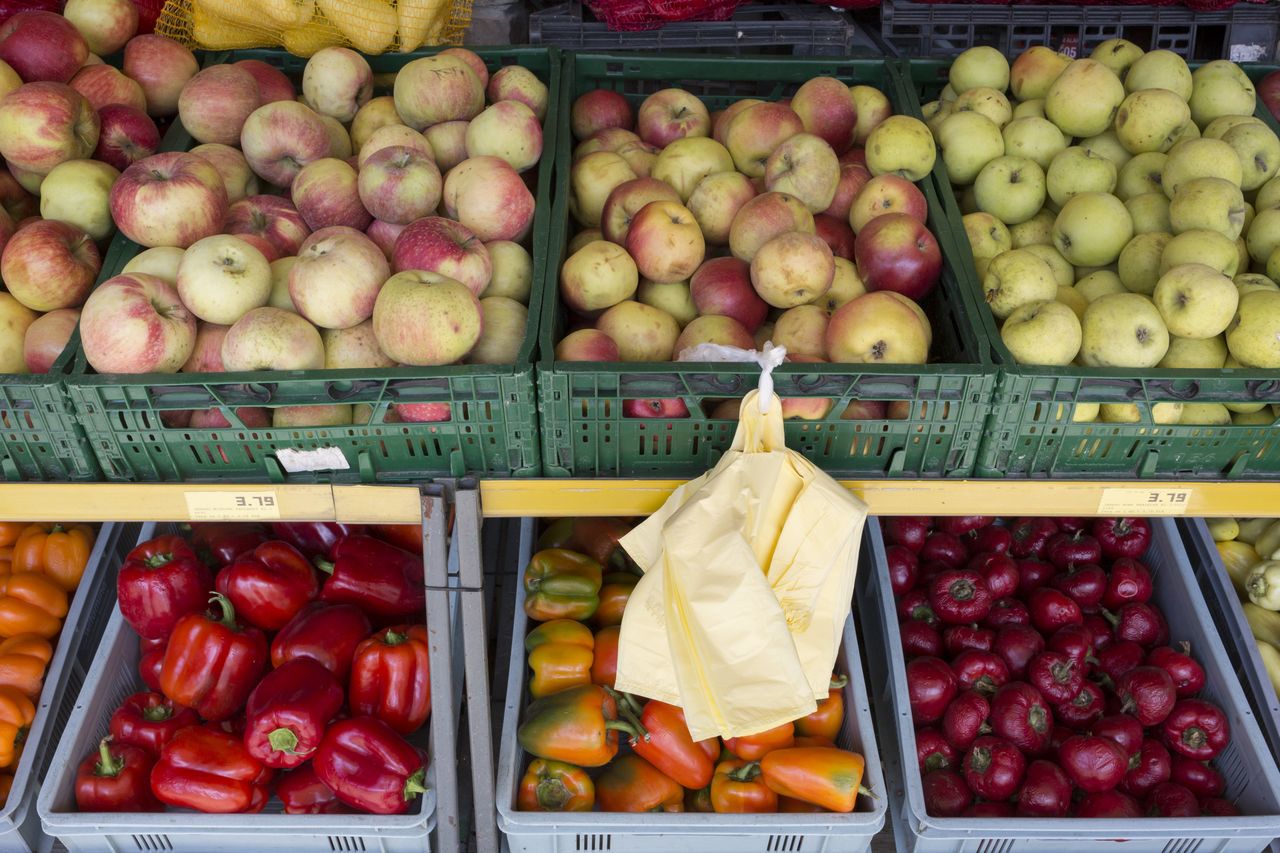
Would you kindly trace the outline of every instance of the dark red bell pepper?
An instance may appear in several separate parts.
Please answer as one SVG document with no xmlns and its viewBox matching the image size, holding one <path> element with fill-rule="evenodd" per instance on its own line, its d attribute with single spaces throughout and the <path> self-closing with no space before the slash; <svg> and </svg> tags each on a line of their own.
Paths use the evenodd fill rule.
<svg viewBox="0 0 1280 853">
<path fill-rule="evenodd" d="M 418 524 L 409 524 L 407 525 L 373 525 L 373 534 L 378 538 L 404 550 L 421 555 L 423 550 L 422 526 Z"/>
<path fill-rule="evenodd" d="M 277 633 L 271 644 L 271 663 L 277 667 L 294 658 L 309 658 L 317 661 L 334 674 L 340 683 L 346 683 L 357 647 L 369 636 L 372 627 L 368 619 L 358 607 L 348 604 L 327 604 L 320 602 L 313 602 L 305 607 Z"/>
<path fill-rule="evenodd" d="M 140 638 L 140 655 L 138 667 L 140 677 L 144 685 L 151 691 L 160 692 L 160 673 L 162 668 L 167 639 L 151 640 Z"/>
<path fill-rule="evenodd" d="M 353 661 L 349 692 L 349 705 L 353 715 L 377 717 L 400 734 L 409 734 L 419 729 L 429 717 L 431 706 L 429 643 L 426 627 L 419 626 L 400 626 L 379 631 L 359 645 Z"/>
<path fill-rule="evenodd" d="M 289 543 L 309 557 L 322 557 L 330 560 L 335 559 L 334 550 L 338 543 L 346 537 L 363 534 L 366 529 L 364 525 L 345 524 L 334 522 L 272 522 L 271 527 L 272 535 Z"/>
<path fill-rule="evenodd" d="M 201 611 L 207 604 L 213 580 L 208 568 L 200 561 L 188 543 L 179 536 L 163 536 L 141 544 L 128 554 L 118 573 L 117 590 L 119 607 L 123 617 L 140 636 L 149 639 L 162 639 L 168 636 L 177 622 L 184 616 Z"/>
<path fill-rule="evenodd" d="M 314 759 L 315 775 L 346 804 L 373 814 L 401 814 L 407 812 L 411 803 L 425 792 L 425 755 L 382 721 L 371 717 L 357 717 L 331 725 Z"/>
<path fill-rule="evenodd" d="M 108 736 L 100 741 L 98 750 L 86 757 L 78 767 L 75 786 L 76 807 L 83 812 L 144 812 L 159 811 L 162 807 L 151 790 L 149 781 L 154 761 L 153 757 L 140 747 L 129 745 L 113 745 Z"/>
<path fill-rule="evenodd" d="M 174 628 L 166 649 L 160 676 L 161 692 L 177 703 L 192 708 L 206 720 L 218 721 L 230 718 L 242 709 L 248 696 L 268 665 L 266 636 L 256 628 L 239 626 L 236 621 L 234 608 L 225 596 L 215 593 L 211 600 L 219 614 L 196 613 L 184 616 Z"/>
<path fill-rule="evenodd" d="M 308 658 L 297 658 L 268 673 L 249 696 L 246 708 L 246 723 L 244 743 L 250 754 L 266 766 L 276 768 L 293 768 L 310 759 L 319 745 L 326 727 L 342 707 L 344 699 L 342 688 L 331 673 L 319 663 Z"/>
<path fill-rule="evenodd" d="M 273 772 L 252 756 L 238 737 L 203 726 L 182 729 L 164 748 L 151 776 L 152 790 L 159 800 L 171 806 L 194 809 L 205 813 L 255 813 L 261 811 L 269 799 L 268 783 Z"/>
<path fill-rule="evenodd" d="M 240 555 L 234 562 L 219 572 L 216 578 L 216 590 L 228 598 L 244 621 L 265 631 L 276 631 L 283 627 L 309 602 L 319 594 L 319 585 L 314 568 L 298 550 L 286 542 L 274 540 L 260 545 L 251 552 Z"/>
<path fill-rule="evenodd" d="M 307 763 L 282 775 L 276 785 L 275 792 L 284 806 L 284 814 L 344 814 L 352 812 L 316 774 L 313 764 Z"/>
<path fill-rule="evenodd" d="M 115 743 L 140 747 L 154 757 L 159 755 L 163 748 L 181 729 L 199 724 L 199 717 L 193 710 L 176 704 L 158 692 L 140 692 L 127 697 L 110 719 L 109 730 Z"/>
<path fill-rule="evenodd" d="M 334 547 L 331 560 L 316 559 L 317 566 L 329 575 L 320 593 L 320 600 L 331 603 L 349 603 L 361 608 L 373 620 L 382 624 L 419 620 L 425 616 L 424 566 L 422 557 L 408 552 L 371 537 L 358 535 L 345 538 Z"/>
<path fill-rule="evenodd" d="M 250 551 L 269 540 L 266 530 L 261 524 L 239 522 L 206 522 L 191 524 L 191 539 L 199 556 L 216 569 L 228 565 L 241 555 Z"/>
</svg>

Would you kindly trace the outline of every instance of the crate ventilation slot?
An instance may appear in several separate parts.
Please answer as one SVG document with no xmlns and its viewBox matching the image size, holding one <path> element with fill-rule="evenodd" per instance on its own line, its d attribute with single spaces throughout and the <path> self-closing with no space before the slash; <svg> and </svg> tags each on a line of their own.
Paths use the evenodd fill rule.
<svg viewBox="0 0 1280 853">
<path fill-rule="evenodd" d="M 1183 838 L 1179 839 L 1171 839 L 1164 847 L 1161 853 L 1195 853 L 1200 846 L 1203 839 L 1191 838 Z"/>
<path fill-rule="evenodd" d="M 781 852 L 786 853 L 794 853 L 802 850 L 805 838 L 805 835 L 772 835 L 769 838 L 766 850 L 775 853 Z"/>
<path fill-rule="evenodd" d="M 977 853 L 1008 853 L 1012 850 L 1014 843 L 1014 839 L 1010 838 L 1002 839 L 986 839 L 981 842 L 977 849 Z"/>
<path fill-rule="evenodd" d="M 147 851 L 172 851 L 174 848 L 167 835 L 159 834 L 155 835 L 134 835 L 132 838 L 138 850 Z"/>
<path fill-rule="evenodd" d="M 579 851 L 607 851 L 611 849 L 611 834 L 580 834 L 575 837 L 575 849 Z"/>
<path fill-rule="evenodd" d="M 359 853 L 366 850 L 364 839 L 361 837 L 345 836 L 329 836 L 328 839 L 331 851 L 353 851 L 353 853 Z"/>
</svg>

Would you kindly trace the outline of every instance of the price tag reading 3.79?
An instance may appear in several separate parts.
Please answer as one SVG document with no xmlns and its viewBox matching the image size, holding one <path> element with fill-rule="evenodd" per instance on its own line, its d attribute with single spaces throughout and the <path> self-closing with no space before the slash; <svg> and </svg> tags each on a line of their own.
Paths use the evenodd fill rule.
<svg viewBox="0 0 1280 853">
<path fill-rule="evenodd" d="M 272 520 L 280 518 L 279 502 L 276 493 L 272 490 L 238 491 L 237 492 L 191 491 L 185 493 L 188 515 L 191 521 L 218 520 L 238 521 L 257 520 Z"/>
<path fill-rule="evenodd" d="M 1188 489 L 1159 489 L 1108 488 L 1103 491 L 1098 507 L 1098 513 L 1102 515 L 1183 515 L 1188 511 L 1192 491 Z"/>
</svg>

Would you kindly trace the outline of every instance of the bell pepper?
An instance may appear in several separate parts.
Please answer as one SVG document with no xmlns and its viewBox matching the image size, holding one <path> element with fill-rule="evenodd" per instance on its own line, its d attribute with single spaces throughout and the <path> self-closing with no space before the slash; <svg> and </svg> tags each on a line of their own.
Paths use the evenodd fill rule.
<svg viewBox="0 0 1280 853">
<path fill-rule="evenodd" d="M 333 547 L 331 560 L 317 559 L 315 564 L 329 576 L 324 582 L 319 599 L 329 603 L 349 603 L 360 608 L 375 621 L 385 624 L 408 620 L 421 620 L 425 614 L 424 564 L 421 557 L 370 537 L 354 535 L 341 540 Z"/>
<path fill-rule="evenodd" d="M 1251 602 L 1245 601 L 1242 608 L 1254 638 L 1280 647 L 1280 613 L 1262 608 Z"/>
<path fill-rule="evenodd" d="M 26 740 L 27 734 L 35 716 L 36 709 L 32 699 L 16 688 L 8 686 L 0 686 L 0 767 L 10 767 L 16 763 Z"/>
<path fill-rule="evenodd" d="M 406 551 L 420 555 L 423 551 L 422 526 L 417 524 L 409 524 L 407 525 L 374 525 L 373 534 L 380 539 Z"/>
<path fill-rule="evenodd" d="M 319 585 L 313 567 L 298 550 L 286 542 L 275 540 L 260 545 L 251 552 L 243 554 L 216 575 L 216 590 L 227 597 L 245 622 L 265 631 L 276 631 L 283 627 L 308 603 L 319 594 Z"/>
<path fill-rule="evenodd" d="M 772 813 L 778 810 L 778 795 L 763 783 L 759 762 L 731 759 L 718 763 L 711 784 L 711 803 L 715 812 L 739 814 L 748 813 Z"/>
<path fill-rule="evenodd" d="M 638 581 L 637 576 L 625 573 L 611 573 L 604 576 L 599 596 L 599 605 L 593 616 L 593 623 L 600 627 L 621 625 L 625 609 Z"/>
<path fill-rule="evenodd" d="M 1262 560 L 1252 546 L 1240 541 L 1232 540 L 1223 542 L 1216 542 L 1215 546 L 1233 586 L 1241 598 L 1247 597 L 1247 589 L 1245 585 L 1251 569 Z"/>
<path fill-rule="evenodd" d="M 30 571 L 43 573 L 68 592 L 75 590 L 86 568 L 95 540 L 95 533 L 92 527 L 84 524 L 32 524 L 25 529 L 14 544 L 12 563 L 14 572 Z"/>
<path fill-rule="evenodd" d="M 828 811 L 820 806 L 790 797 L 778 797 L 778 813 L 823 813 Z"/>
<path fill-rule="evenodd" d="M 409 805 L 425 791 L 425 757 L 385 723 L 373 717 L 356 717 L 334 724 L 325 735 L 314 760 L 316 775 L 346 804 L 373 814 L 401 814 L 408 811 Z"/>
<path fill-rule="evenodd" d="M 1277 696 L 1280 696 L 1280 649 L 1267 642 L 1255 639 L 1255 644 L 1268 676 L 1273 690 Z"/>
<path fill-rule="evenodd" d="M 23 571 L 0 577 L 0 636 L 7 637 L 29 633 L 51 639 L 58 634 L 68 610 L 68 599 L 66 591 L 51 579 L 38 572 Z"/>
<path fill-rule="evenodd" d="M 199 719 L 194 710 L 176 704 L 161 694 L 143 691 L 127 697 L 110 719 L 109 730 L 115 743 L 139 747 L 153 756 L 159 756 L 164 746 L 182 729 L 199 724 Z"/>
<path fill-rule="evenodd" d="M 684 789 L 674 780 L 664 774 L 647 761 L 637 755 L 629 753 L 617 757 L 596 780 L 597 801 L 602 811 L 639 813 L 646 812 L 684 812 Z"/>
<path fill-rule="evenodd" d="M 255 813 L 261 811 L 269 799 L 268 783 L 273 772 L 251 755 L 239 738 L 206 726 L 194 726 L 179 731 L 163 749 L 151 776 L 152 791 L 160 801 L 169 805 L 209 813 Z"/>
<path fill-rule="evenodd" d="M 137 746 L 112 744 L 110 736 L 101 740 L 97 751 L 87 756 L 78 766 L 75 785 L 75 796 L 78 810 L 82 812 L 152 812 L 161 810 L 161 805 L 152 791 L 150 783 L 154 760 L 147 752 Z"/>
<path fill-rule="evenodd" d="M 620 636 L 620 626 L 608 626 L 597 631 L 595 635 L 593 661 L 591 671 L 591 682 L 597 684 L 612 688 L 616 680 L 618 655 L 618 647 Z"/>
<path fill-rule="evenodd" d="M 409 734 L 419 729 L 428 719 L 431 708 L 429 641 L 426 626 L 416 625 L 382 629 L 358 645 L 353 661 L 348 700 L 353 715 L 376 717 L 401 734 Z"/>
<path fill-rule="evenodd" d="M 747 737 L 728 738 L 724 740 L 725 748 L 738 758 L 750 761 L 758 760 L 768 753 L 778 749 L 790 748 L 794 744 L 795 727 L 793 723 L 786 723 L 768 730 Z"/>
<path fill-rule="evenodd" d="M 265 529 L 261 524 L 239 522 L 206 522 L 191 524 L 192 541 L 199 556 L 207 563 L 216 569 L 231 564 L 241 555 L 253 550 L 270 539 Z"/>
<path fill-rule="evenodd" d="M 1270 560 L 1275 559 L 1277 554 L 1280 554 L 1280 519 L 1273 520 L 1258 536 L 1252 544 L 1257 552 L 1263 560 Z"/>
<path fill-rule="evenodd" d="M 0 522 L 0 548 L 11 548 L 14 546 L 22 532 L 29 526 L 29 522 L 19 521 L 7 521 L 5 522 Z"/>
<path fill-rule="evenodd" d="M 781 796 L 790 797 L 821 806 L 833 812 L 847 813 L 852 811 L 859 792 L 871 795 L 861 784 L 865 763 L 861 754 L 839 749 L 805 747 L 801 748 L 775 750 L 762 758 L 760 764 L 765 785 Z"/>
<path fill-rule="evenodd" d="M 1256 605 L 1265 609 L 1273 611 L 1280 611 L 1280 561 L 1268 560 L 1258 564 L 1251 569 L 1245 583 L 1249 599 Z"/>
<path fill-rule="evenodd" d="M 184 616 L 202 611 L 207 605 L 213 582 L 209 569 L 200 561 L 188 543 L 176 536 L 163 536 L 139 545 L 129 553 L 119 571 L 117 585 L 119 607 L 123 617 L 140 636 L 149 639 L 166 639 L 175 625 Z"/>
<path fill-rule="evenodd" d="M 267 667 L 267 646 L 264 634 L 256 628 L 239 626 L 236 621 L 234 608 L 225 596 L 214 592 L 211 601 L 220 614 L 190 614 L 182 618 L 174 628 L 166 648 L 160 676 L 161 692 L 177 703 L 192 708 L 205 720 L 216 721 L 228 719 L 242 709 L 248 696 Z"/>
<path fill-rule="evenodd" d="M 598 607 L 602 578 L 602 569 L 599 563 L 587 556 L 563 549 L 547 549 L 534 554 L 523 575 L 524 588 L 526 592 L 525 611 L 530 618 L 539 621 L 559 619 L 585 620 L 591 617 Z"/>
<path fill-rule="evenodd" d="M 47 640 L 35 634 L 19 634 L 0 642 L 0 684 L 15 688 L 32 699 L 38 698 L 43 686 L 43 678 L 53 654 L 53 648 Z"/>
<path fill-rule="evenodd" d="M 331 673 L 319 663 L 308 658 L 299 658 L 269 672 L 253 690 L 246 705 L 245 747 L 254 758 L 271 768 L 293 768 L 310 759 L 319 745 L 326 727 L 342 707 L 344 700 L 343 690 Z"/>
<path fill-rule="evenodd" d="M 160 693 L 160 676 L 167 644 L 166 640 L 149 640 L 145 638 L 140 638 L 140 654 L 138 668 L 139 675 L 144 685 L 151 691 Z"/>
<path fill-rule="evenodd" d="M 524 811 L 567 812 L 592 811 L 595 801 L 595 788 L 592 779 L 580 768 L 560 762 L 534 759 L 530 764 L 521 781 L 517 796 L 517 809 Z"/>
<path fill-rule="evenodd" d="M 282 803 L 286 814 L 347 814 L 353 811 L 339 799 L 333 791 L 318 778 L 312 763 L 306 763 L 283 774 L 276 785 L 275 793 Z"/>
<path fill-rule="evenodd" d="M 847 675 L 833 676 L 827 698 L 819 702 L 815 711 L 795 721 L 795 731 L 797 735 L 827 738 L 833 741 L 838 737 L 843 721 L 845 711 L 843 689 L 848 683 Z"/>
<path fill-rule="evenodd" d="M 823 747 L 834 748 L 836 745 L 832 739 L 820 736 L 809 736 L 797 735 L 794 740 L 793 747 Z"/>
<path fill-rule="evenodd" d="M 309 658 L 317 661 L 332 673 L 342 683 L 346 683 L 357 648 L 370 634 L 372 627 L 368 619 L 358 607 L 348 604 L 328 604 L 313 602 L 305 607 L 277 633 L 271 644 L 271 657 L 273 665 L 277 667 L 294 658 Z"/>
<path fill-rule="evenodd" d="M 528 686 L 531 697 L 539 698 L 570 687 L 592 683 L 591 668 L 593 661 L 594 638 L 589 628 L 579 622 L 563 619 L 544 623 L 526 635 L 525 646 L 532 675 Z"/>
<path fill-rule="evenodd" d="M 525 720 L 518 729 L 518 741 L 526 751 L 538 757 L 586 767 L 598 767 L 607 764 L 617 753 L 617 731 L 624 731 L 633 737 L 637 735 L 635 727 L 617 719 L 618 711 L 616 701 L 611 692 L 598 685 L 586 685 L 572 688 L 533 701 L 526 710 Z"/>
<path fill-rule="evenodd" d="M 603 566 L 608 566 L 617 570 L 626 570 L 629 565 L 625 552 L 620 545 L 620 539 L 631 531 L 632 524 L 623 518 L 564 518 L 551 523 L 540 537 L 537 546 L 539 551 L 547 549 L 567 549 L 587 556 Z"/>
<path fill-rule="evenodd" d="M 272 522 L 271 527 L 272 535 L 289 543 L 309 557 L 321 557 L 331 560 L 336 559 L 334 552 L 338 544 L 347 537 L 362 535 L 365 531 L 365 526 L 332 522 Z"/>
<path fill-rule="evenodd" d="M 682 786 L 688 788 L 701 788 L 711 783 L 720 753 L 720 743 L 716 737 L 695 742 L 691 739 L 683 709 L 669 704 L 653 700 L 646 703 L 640 715 L 640 722 L 648 737 L 637 740 L 633 747 L 635 752 Z"/>
<path fill-rule="evenodd" d="M 689 813 L 710 813 L 714 812 L 711 796 L 711 789 L 709 785 L 703 788 L 695 789 L 686 789 L 684 804 L 685 811 Z"/>
<path fill-rule="evenodd" d="M 13 549 L 11 546 L 7 547 L 0 546 L 0 575 L 7 575 L 12 573 L 12 563 Z"/>
</svg>

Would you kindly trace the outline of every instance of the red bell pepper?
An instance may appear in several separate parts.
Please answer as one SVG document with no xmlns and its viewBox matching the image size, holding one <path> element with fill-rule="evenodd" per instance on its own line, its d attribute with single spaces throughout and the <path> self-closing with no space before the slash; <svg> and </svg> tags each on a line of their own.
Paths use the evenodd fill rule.
<svg viewBox="0 0 1280 853">
<path fill-rule="evenodd" d="M 428 719 L 431 708 L 431 696 L 428 636 L 425 626 L 403 626 L 381 630 L 361 643 L 355 652 L 349 690 L 349 703 L 352 715 L 377 717 L 400 734 L 409 734 L 419 729 Z"/>
<path fill-rule="evenodd" d="M 166 536 L 153 539 L 134 548 L 127 556 L 118 573 L 118 602 L 122 616 L 140 636 L 149 639 L 162 639 L 168 636 L 177 622 L 184 616 L 201 611 L 206 606 L 213 583 L 211 574 L 192 549 L 180 536 Z"/>
<path fill-rule="evenodd" d="M 177 703 L 192 708 L 206 720 L 217 721 L 232 717 L 244 706 L 245 701 L 267 666 L 267 646 L 264 634 L 259 629 L 237 625 L 233 607 L 226 597 L 215 593 L 211 600 L 221 611 L 220 615 L 198 613 L 184 616 L 174 628 L 167 646 L 160 676 L 161 692 Z"/>
<path fill-rule="evenodd" d="M 319 585 L 313 567 L 297 549 L 285 542 L 274 540 L 260 545 L 251 552 L 243 554 L 216 576 L 216 590 L 229 599 L 243 620 L 265 631 L 276 631 L 288 623 L 304 606 L 319 594 Z"/>
<path fill-rule="evenodd" d="M 344 814 L 352 812 L 316 774 L 313 764 L 307 763 L 283 774 L 276 785 L 275 793 L 284 805 L 284 814 Z"/>
<path fill-rule="evenodd" d="M 646 703 L 639 718 L 643 729 L 647 731 L 649 737 L 637 739 L 632 750 L 645 759 L 660 771 L 686 788 L 698 789 L 710 784 L 720 755 L 720 742 L 714 737 L 696 742 L 690 736 L 683 709 L 654 700 Z"/>
<path fill-rule="evenodd" d="M 277 667 L 292 659 L 309 658 L 318 662 L 331 672 L 341 683 L 346 684 L 357 648 L 370 634 L 372 627 L 368 619 L 358 607 L 348 604 L 328 604 L 313 602 L 305 607 L 277 633 L 271 644 L 271 663 Z"/>
<path fill-rule="evenodd" d="M 160 673 L 162 668 L 167 639 L 151 640 L 140 638 L 140 655 L 138 667 L 140 678 L 149 691 L 160 692 Z"/>
<path fill-rule="evenodd" d="M 401 814 L 407 812 L 411 803 L 425 791 L 425 757 L 417 748 L 407 742 L 386 723 L 371 717 L 357 717 L 331 725 L 321 744 L 314 760 L 316 776 L 346 804 L 373 814 Z"/>
<path fill-rule="evenodd" d="M 159 800 L 171 806 L 194 809 L 205 813 L 255 813 L 261 811 L 269 799 L 268 783 L 273 772 L 252 756 L 238 737 L 204 726 L 197 726 L 181 730 L 165 747 L 151 775 L 152 790 Z"/>
<path fill-rule="evenodd" d="M 298 658 L 268 673 L 249 696 L 246 708 L 245 746 L 253 757 L 271 768 L 295 768 L 310 758 L 319 745 L 326 727 L 342 707 L 344 698 L 342 688 L 330 672 L 319 663 L 308 658 Z"/>
<path fill-rule="evenodd" d="M 309 557 L 323 557 L 330 560 L 335 559 L 334 550 L 338 543 L 349 536 L 362 535 L 365 531 L 365 526 L 332 522 L 272 522 L 271 527 L 272 535 L 289 543 Z"/>
<path fill-rule="evenodd" d="M 142 748 L 154 757 L 159 755 L 163 748 L 181 729 L 199 724 L 200 720 L 194 710 L 176 704 L 161 694 L 154 692 L 140 692 L 127 697 L 110 719 L 109 730 L 115 743 Z"/>
<path fill-rule="evenodd" d="M 152 792 L 149 781 L 154 761 L 153 757 L 140 747 L 129 745 L 113 745 L 108 736 L 100 741 L 98 750 L 86 757 L 78 767 L 75 786 L 76 807 L 83 812 L 148 812 L 161 810 L 161 805 Z"/>
<path fill-rule="evenodd" d="M 376 537 L 409 552 L 421 555 L 423 551 L 423 532 L 420 524 L 409 524 L 407 525 L 374 525 L 373 532 Z"/>
<path fill-rule="evenodd" d="M 423 558 L 368 536 L 348 536 L 334 547 L 331 560 L 317 559 L 317 566 L 329 575 L 321 590 L 320 600 L 331 603 L 348 603 L 358 606 L 375 621 L 383 624 L 422 619 L 426 613 Z"/>
<path fill-rule="evenodd" d="M 191 539 L 199 556 L 216 569 L 231 564 L 241 555 L 254 549 L 270 539 L 265 529 L 261 524 L 239 522 L 206 522 L 191 524 Z"/>
</svg>

